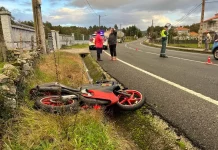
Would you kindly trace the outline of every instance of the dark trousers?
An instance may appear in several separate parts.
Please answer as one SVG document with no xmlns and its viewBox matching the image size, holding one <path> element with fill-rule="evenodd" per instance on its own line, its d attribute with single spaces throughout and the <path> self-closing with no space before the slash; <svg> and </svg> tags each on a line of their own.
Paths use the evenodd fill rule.
<svg viewBox="0 0 218 150">
<path fill-rule="evenodd" d="M 96 48 L 97 54 L 97 59 L 100 60 L 100 55 L 102 52 L 102 48 Z"/>
<path fill-rule="evenodd" d="M 165 56 L 166 48 L 167 39 L 166 38 L 162 38 L 162 45 L 160 55 Z"/>
<path fill-rule="evenodd" d="M 115 57 L 114 56 L 116 57 L 116 44 L 111 45 L 109 46 L 111 55 L 111 57 Z"/>
</svg>

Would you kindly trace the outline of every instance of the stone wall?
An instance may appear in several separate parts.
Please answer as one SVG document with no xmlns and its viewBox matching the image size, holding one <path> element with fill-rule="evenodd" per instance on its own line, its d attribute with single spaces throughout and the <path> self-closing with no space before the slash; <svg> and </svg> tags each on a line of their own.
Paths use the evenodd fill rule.
<svg viewBox="0 0 218 150">
<path fill-rule="evenodd" d="M 10 58 L 7 58 L 13 62 L 5 64 L 0 74 L 0 92 L 1 98 L 0 102 L 3 103 L 1 102 L 5 103 L 3 105 L 4 107 L 8 107 L 12 109 L 16 108 L 18 100 L 19 100 L 19 92 L 22 92 L 22 89 L 19 88 L 24 84 L 24 79 L 32 73 L 34 64 L 37 57 L 38 59 L 39 55 L 37 52 L 24 51 L 10 50 Z"/>
</svg>

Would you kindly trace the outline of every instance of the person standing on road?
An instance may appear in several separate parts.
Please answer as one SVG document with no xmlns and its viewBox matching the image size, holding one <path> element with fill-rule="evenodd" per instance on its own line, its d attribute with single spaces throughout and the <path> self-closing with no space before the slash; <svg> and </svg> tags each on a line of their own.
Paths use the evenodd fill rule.
<svg viewBox="0 0 218 150">
<path fill-rule="evenodd" d="M 165 53 L 166 51 L 167 38 L 168 34 L 167 35 L 168 28 L 166 25 L 162 31 L 161 31 L 162 45 L 160 55 L 161 56 L 159 57 L 168 58 Z"/>
<path fill-rule="evenodd" d="M 95 45 L 97 53 L 97 61 L 102 61 L 100 55 L 102 53 L 103 45 L 103 40 L 100 34 L 100 30 L 98 31 L 97 32 L 95 39 Z"/>
<path fill-rule="evenodd" d="M 209 32 L 206 32 L 205 45 L 205 51 L 208 51 L 209 49 L 209 45 L 211 41 L 211 34 L 210 36 Z"/>
<path fill-rule="evenodd" d="M 111 28 L 110 32 L 111 30 L 111 32 L 109 36 L 108 41 L 109 46 L 111 55 L 111 60 L 116 60 L 116 51 L 117 37 L 117 33 L 115 29 L 113 28 Z"/>
</svg>

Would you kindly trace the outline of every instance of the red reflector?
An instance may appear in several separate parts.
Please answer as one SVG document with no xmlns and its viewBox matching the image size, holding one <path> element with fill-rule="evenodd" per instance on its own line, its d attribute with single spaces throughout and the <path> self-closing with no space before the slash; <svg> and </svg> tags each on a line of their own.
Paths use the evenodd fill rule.
<svg viewBox="0 0 218 150">
<path fill-rule="evenodd" d="M 101 106 L 96 104 L 97 105 L 95 105 L 92 107 L 96 110 L 98 110 L 102 107 Z"/>
</svg>

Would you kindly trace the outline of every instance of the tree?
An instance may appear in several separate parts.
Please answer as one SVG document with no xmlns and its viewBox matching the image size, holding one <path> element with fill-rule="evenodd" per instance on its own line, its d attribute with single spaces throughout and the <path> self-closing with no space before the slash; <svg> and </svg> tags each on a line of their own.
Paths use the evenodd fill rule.
<svg viewBox="0 0 218 150">
<path fill-rule="evenodd" d="M 18 21 L 22 24 L 23 24 L 34 27 L 34 22 L 32 21 Z"/>
<path fill-rule="evenodd" d="M 118 30 L 118 27 L 116 23 L 114 26 L 114 29 Z"/>
<path fill-rule="evenodd" d="M 190 25 L 186 25 L 183 27 L 190 29 L 190 32 L 194 32 L 198 33 L 200 26 L 200 24 L 198 23 Z"/>
<path fill-rule="evenodd" d="M 0 6 L 0 11 L 8 11 L 6 8 L 2 6 L 1 8 Z"/>
</svg>

